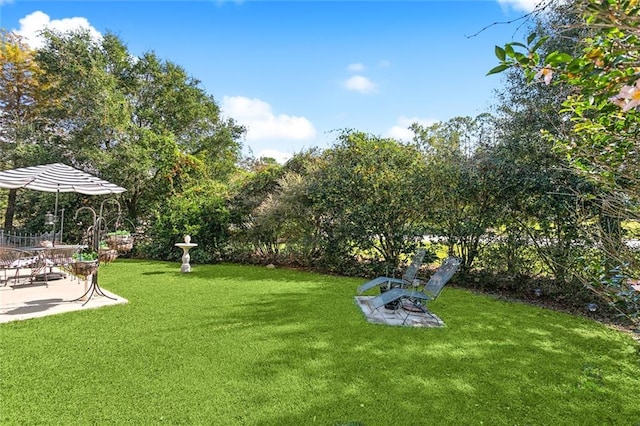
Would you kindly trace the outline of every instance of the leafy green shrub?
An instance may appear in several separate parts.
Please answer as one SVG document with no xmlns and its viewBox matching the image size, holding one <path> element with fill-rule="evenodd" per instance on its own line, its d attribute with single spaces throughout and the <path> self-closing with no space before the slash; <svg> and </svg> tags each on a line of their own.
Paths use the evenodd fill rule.
<svg viewBox="0 0 640 426">
<path fill-rule="evenodd" d="M 212 263 L 219 260 L 224 249 L 227 236 L 228 221 L 229 215 L 225 200 L 212 186 L 207 189 L 198 187 L 171 198 L 156 212 L 156 219 L 150 228 L 140 240 L 138 244 L 138 251 L 143 257 L 160 260 L 178 261 L 182 255 L 182 251 L 175 248 L 175 243 L 182 242 L 185 234 L 190 234 L 192 243 L 198 244 L 197 249 L 190 251 L 191 259 L 193 263 Z"/>
</svg>

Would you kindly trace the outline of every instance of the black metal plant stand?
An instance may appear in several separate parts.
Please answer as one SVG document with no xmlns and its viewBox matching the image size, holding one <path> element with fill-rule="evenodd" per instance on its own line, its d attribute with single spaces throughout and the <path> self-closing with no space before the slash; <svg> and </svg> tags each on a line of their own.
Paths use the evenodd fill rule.
<svg viewBox="0 0 640 426">
<path fill-rule="evenodd" d="M 91 275 L 91 281 L 85 293 L 79 297 L 69 301 L 72 302 L 84 300 L 83 306 L 90 301 L 92 297 L 96 294 L 107 298 L 113 300 L 117 300 L 117 299 L 106 294 L 101 288 L 98 283 L 98 277 L 99 261 L 96 261 L 95 269 Z"/>
<path fill-rule="evenodd" d="M 95 253 L 99 253 L 100 231 L 101 223 L 105 222 L 106 223 L 102 215 L 104 203 L 108 201 L 114 201 L 118 206 L 118 219 L 120 215 L 120 205 L 116 200 L 108 199 L 103 201 L 100 208 L 100 215 L 98 216 L 93 208 L 86 206 L 79 208 L 76 212 L 74 219 L 77 219 L 78 214 L 81 210 L 86 209 L 90 211 L 93 215 L 93 225 L 89 228 L 92 229 L 93 239 L 91 246 Z M 117 299 L 106 294 L 101 288 L 98 281 L 99 259 L 95 259 L 95 268 L 91 274 L 91 281 L 87 289 L 83 295 L 69 302 L 84 300 L 83 306 L 87 304 L 94 295 L 102 296 L 112 300 L 117 300 Z"/>
</svg>

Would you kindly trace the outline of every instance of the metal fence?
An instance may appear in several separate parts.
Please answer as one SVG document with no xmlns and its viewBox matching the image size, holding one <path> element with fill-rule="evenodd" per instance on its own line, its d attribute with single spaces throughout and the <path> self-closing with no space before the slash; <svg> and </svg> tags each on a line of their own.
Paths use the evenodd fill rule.
<svg viewBox="0 0 640 426">
<path fill-rule="evenodd" d="M 18 231 L 7 231 L 0 229 L 0 247 L 32 247 L 40 245 L 42 241 L 53 241 L 53 232 L 37 233 L 30 233 Z M 56 231 L 56 241 L 61 241 L 61 233 Z"/>
</svg>

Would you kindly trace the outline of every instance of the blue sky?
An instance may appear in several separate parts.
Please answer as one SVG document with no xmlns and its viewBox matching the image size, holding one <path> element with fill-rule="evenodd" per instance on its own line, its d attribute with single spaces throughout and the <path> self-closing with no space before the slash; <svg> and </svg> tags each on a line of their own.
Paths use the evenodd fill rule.
<svg viewBox="0 0 640 426">
<path fill-rule="evenodd" d="M 517 23 L 495 25 L 471 37 L 486 26 L 515 19 L 532 9 L 536 0 L 423 1 L 303 1 L 134 1 L 56 1 L 0 0 L 0 27 L 25 35 L 35 48 L 38 44 L 37 32 L 46 25 L 61 30 L 82 27 L 92 29 L 97 37 L 107 32 L 117 34 L 135 56 L 150 51 L 181 66 L 192 76 L 201 81 L 201 87 L 216 99 L 224 114 L 247 126 L 245 152 L 258 156 L 270 156 L 282 161 L 293 153 L 312 147 L 326 148 L 334 144 L 337 129 L 354 129 L 381 136 L 410 139 L 409 125 L 413 122 L 428 124 L 458 116 L 474 116 L 487 111 L 494 102 L 493 91 L 502 83 L 501 76 L 485 76 L 495 64 L 494 45 L 525 38 Z"/>
</svg>

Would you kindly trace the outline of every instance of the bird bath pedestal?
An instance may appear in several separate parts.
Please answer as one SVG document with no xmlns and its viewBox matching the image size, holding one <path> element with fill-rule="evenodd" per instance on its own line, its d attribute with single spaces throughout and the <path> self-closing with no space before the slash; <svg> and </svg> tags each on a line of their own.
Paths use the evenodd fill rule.
<svg viewBox="0 0 640 426">
<path fill-rule="evenodd" d="M 180 243 L 176 243 L 175 246 L 182 248 L 183 252 L 182 258 L 181 273 L 187 273 L 191 271 L 190 264 L 190 259 L 189 250 L 192 248 L 197 246 L 198 244 L 187 242 L 182 242 Z"/>
</svg>

